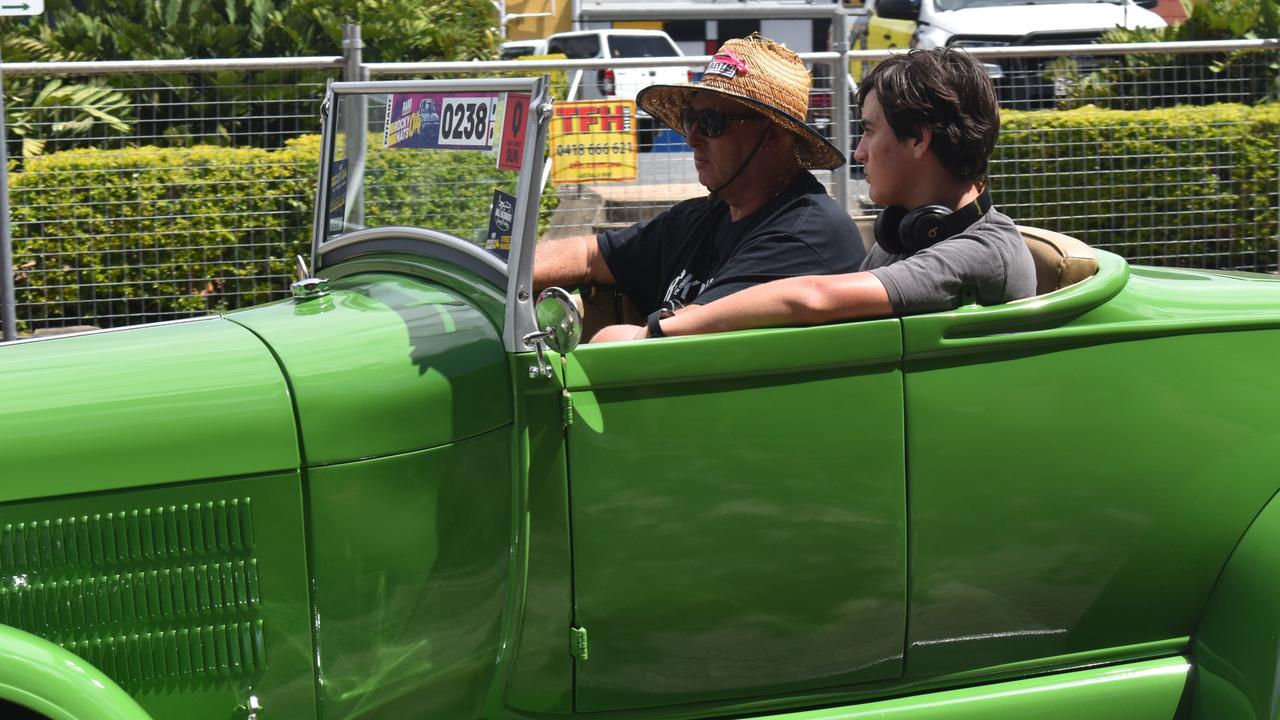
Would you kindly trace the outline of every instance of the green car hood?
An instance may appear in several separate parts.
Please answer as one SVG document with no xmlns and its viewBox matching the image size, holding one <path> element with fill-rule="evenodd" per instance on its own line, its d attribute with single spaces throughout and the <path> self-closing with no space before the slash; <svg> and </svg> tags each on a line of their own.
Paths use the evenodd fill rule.
<svg viewBox="0 0 1280 720">
<path fill-rule="evenodd" d="M 272 353 L 246 329 L 221 319 L 210 318 L 16 343 L 0 347 L 0 453 L 5 468 L 0 474 L 0 501 L 286 470 L 298 467 L 297 437 L 287 387 Z"/>
<path fill-rule="evenodd" d="M 318 466 L 430 448 L 477 435 L 511 422 L 513 411 L 508 361 L 493 323 L 463 295 L 440 284 L 404 275 L 385 273 L 358 273 L 335 281 L 330 295 L 299 301 L 289 300 L 230 314 L 227 318 L 257 334 L 271 349 L 283 367 L 294 398 L 306 466 Z"/>
</svg>

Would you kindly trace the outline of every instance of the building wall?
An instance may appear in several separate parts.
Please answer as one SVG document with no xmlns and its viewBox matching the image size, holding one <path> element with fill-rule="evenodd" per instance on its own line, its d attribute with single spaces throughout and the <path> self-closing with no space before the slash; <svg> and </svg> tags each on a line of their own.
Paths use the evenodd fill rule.
<svg viewBox="0 0 1280 720">
<path fill-rule="evenodd" d="M 1172 25 L 1180 23 L 1187 18 L 1187 14 L 1179 0 L 1160 0 L 1155 10 L 1168 24 Z"/>
<path fill-rule="evenodd" d="M 506 39 L 511 40 L 536 39 L 544 38 L 557 32 L 564 32 L 572 29 L 572 0 L 505 0 L 507 16 L 518 14 L 534 14 L 543 16 L 515 18 L 509 21 L 506 28 Z"/>
</svg>

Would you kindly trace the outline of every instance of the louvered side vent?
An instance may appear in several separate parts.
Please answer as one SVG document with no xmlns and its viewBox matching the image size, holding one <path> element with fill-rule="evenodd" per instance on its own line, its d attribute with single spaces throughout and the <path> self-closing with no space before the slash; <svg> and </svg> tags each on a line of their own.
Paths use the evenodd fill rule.
<svg viewBox="0 0 1280 720">
<path fill-rule="evenodd" d="M 8 524 L 0 532 L 0 622 L 45 637 L 82 656 L 124 686 L 183 677 L 227 678 L 256 673 L 266 665 L 258 571 L 255 557 L 251 499 L 245 498 Z"/>
</svg>

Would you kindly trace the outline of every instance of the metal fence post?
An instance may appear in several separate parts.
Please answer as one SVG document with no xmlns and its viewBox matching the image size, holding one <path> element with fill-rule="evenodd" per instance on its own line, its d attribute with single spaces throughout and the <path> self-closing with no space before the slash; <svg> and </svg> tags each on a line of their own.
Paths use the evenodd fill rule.
<svg viewBox="0 0 1280 720">
<path fill-rule="evenodd" d="M 832 34 L 835 41 L 834 50 L 839 53 L 838 67 L 833 69 L 832 92 L 833 121 L 836 127 L 833 136 L 836 140 L 838 149 L 851 164 L 850 151 L 851 127 L 849 101 L 849 34 L 848 17 L 843 7 L 837 7 L 833 20 Z M 836 199 L 842 211 L 848 214 L 850 210 L 849 186 L 850 168 L 848 164 L 833 171 L 833 188 Z"/>
<path fill-rule="evenodd" d="M 343 119 L 343 127 L 345 142 L 345 157 L 348 163 L 348 196 L 346 202 L 348 222 L 358 226 L 364 223 L 363 211 L 362 183 L 367 146 L 366 128 L 367 98 L 363 95 L 354 95 L 344 99 L 346 113 Z M 359 24 L 344 24 L 342 46 L 344 61 L 343 80 L 351 82 L 368 80 L 368 72 L 362 60 L 363 43 Z M 336 107 L 331 111 L 338 112 L 340 108 Z"/>
<path fill-rule="evenodd" d="M 0 58 L 0 327 L 3 341 L 10 341 L 16 339 L 16 307 L 15 282 L 10 228 L 7 165 L 7 136 L 4 123 L 3 80 L 2 58 Z"/>
</svg>

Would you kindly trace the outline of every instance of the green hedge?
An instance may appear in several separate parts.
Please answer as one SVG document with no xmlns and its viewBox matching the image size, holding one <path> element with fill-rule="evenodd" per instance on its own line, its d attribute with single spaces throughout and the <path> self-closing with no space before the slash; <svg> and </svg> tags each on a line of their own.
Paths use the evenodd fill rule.
<svg viewBox="0 0 1280 720">
<path fill-rule="evenodd" d="M 16 289 L 23 329 L 70 324 L 119 325 L 244 307 L 280 297 L 287 291 L 295 254 L 309 254 L 319 138 L 305 135 L 276 150 L 210 147 L 67 151 L 29 160 L 21 172 L 11 173 Z M 440 153 L 424 172 L 419 163 L 411 178 L 401 153 L 373 153 L 368 170 L 413 181 L 369 193 L 366 201 L 371 212 L 408 200 L 402 223 L 455 229 L 486 216 L 494 186 L 473 181 L 494 176 L 493 158 L 483 153 Z M 550 191 L 543 200 L 544 220 L 556 198 Z M 380 224 L 391 222 L 383 211 Z"/>
<path fill-rule="evenodd" d="M 242 307 L 282 296 L 292 271 L 292 257 L 309 248 L 318 139 L 309 135 L 276 150 L 202 147 L 165 149 L 76 150 L 33 159 L 11 178 L 19 317 L 29 328 L 88 322 L 108 326 Z M 1278 206 L 1277 139 L 1280 135 L 1280 103 L 1254 107 L 1229 105 L 1144 111 L 1101 110 L 1089 107 L 1068 111 L 1004 112 L 1002 135 L 991 167 L 996 199 L 1018 222 L 1058 230 L 1139 261 L 1214 267 L 1275 268 Z M 415 211 L 406 224 L 426 224 L 464 234 L 460 217 L 484 216 L 493 187 L 473 180 L 493 176 L 492 158 L 478 153 L 445 153 L 424 172 L 419 162 L 411 172 L 395 152 L 370 155 L 369 170 L 405 179 L 370 193 L 365 202 L 383 223 L 408 199 Z M 543 198 L 543 224 L 556 195 L 549 191 Z"/>
<path fill-rule="evenodd" d="M 1003 112 L 1001 136 L 991 166 L 995 198 L 1018 222 L 1057 230 L 1138 261 L 1206 267 L 1240 267 L 1262 270 L 1276 267 L 1280 103 L 1257 106 L 1225 105 L 1138 111 L 1104 110 L 1088 106 L 1070 111 Z"/>
<path fill-rule="evenodd" d="M 11 175 L 16 291 L 20 317 L 34 327 L 84 323 L 109 326 L 224 309 L 261 302 L 277 296 L 291 265 L 288 258 L 306 248 L 314 195 L 315 143 L 296 142 L 281 150 L 203 147 L 171 149 L 73 150 L 28 160 L 22 172 Z"/>
</svg>

